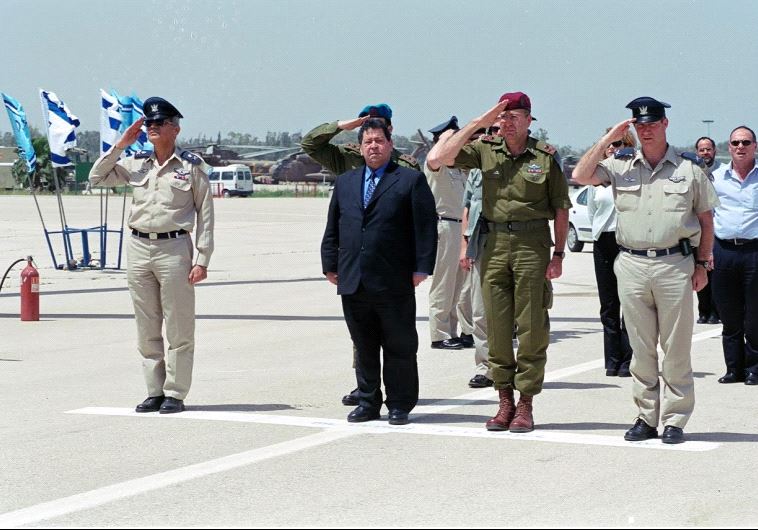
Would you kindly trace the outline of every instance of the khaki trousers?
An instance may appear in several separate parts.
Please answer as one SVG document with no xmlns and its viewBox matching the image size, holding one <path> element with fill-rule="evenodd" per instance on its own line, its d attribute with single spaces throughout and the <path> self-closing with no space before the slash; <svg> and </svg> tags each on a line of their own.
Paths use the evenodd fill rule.
<svg viewBox="0 0 758 530">
<path fill-rule="evenodd" d="M 492 375 L 488 359 L 489 354 L 489 350 L 487 334 L 487 324 L 482 291 L 481 278 L 481 263 L 482 247 L 478 254 L 478 258 L 475 260 L 469 276 L 472 323 L 472 334 L 474 339 L 475 349 L 475 354 L 476 374 L 480 374 L 492 379 Z"/>
<path fill-rule="evenodd" d="M 470 327 L 471 318 L 470 313 L 466 315 L 466 307 L 461 307 L 462 297 L 462 291 L 467 272 L 461 269 L 459 265 L 461 232 L 461 224 L 455 222 L 440 220 L 438 224 L 438 243 L 435 266 L 429 293 L 429 327 L 432 342 L 458 337 L 458 324 L 460 319 L 462 325 L 469 324 L 469 330 L 463 327 L 462 331 L 468 334 L 472 333 Z"/>
<path fill-rule="evenodd" d="M 175 239 L 151 240 L 132 236 L 129 241 L 128 254 L 128 284 L 134 307 L 138 338 L 138 349 L 143 358 L 143 372 L 149 396 L 153 397 L 163 395 L 184 401 L 191 384 L 194 353 L 195 307 L 194 289 L 188 278 L 192 265 L 193 246 L 189 234 Z M 162 330 L 164 321 L 168 346 L 165 351 Z"/>
<path fill-rule="evenodd" d="M 614 264 L 614 271 L 618 279 L 619 295 L 633 353 L 630 369 L 633 379 L 633 399 L 639 410 L 639 417 L 651 426 L 656 427 L 660 421 L 663 425 L 684 428 L 694 408 L 694 382 L 691 364 L 691 345 L 694 320 L 693 316 L 692 275 L 694 271 L 694 262 L 692 256 L 677 255 L 654 258 L 633 255 L 621 251 Z M 659 375 L 659 358 L 657 347 L 659 343 L 663 352 Z M 663 403 L 661 399 L 661 379 L 663 383 Z"/>
</svg>

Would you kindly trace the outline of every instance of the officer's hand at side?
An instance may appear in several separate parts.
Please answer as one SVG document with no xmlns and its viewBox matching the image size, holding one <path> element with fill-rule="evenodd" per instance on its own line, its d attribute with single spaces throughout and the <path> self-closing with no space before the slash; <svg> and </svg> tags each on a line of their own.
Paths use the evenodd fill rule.
<svg viewBox="0 0 758 530">
<path fill-rule="evenodd" d="M 191 270 L 189 276 L 189 282 L 193 285 L 202 281 L 207 278 L 207 268 L 199 265 L 195 265 Z"/>
<path fill-rule="evenodd" d="M 695 271 L 692 276 L 692 282 L 694 291 L 698 292 L 704 288 L 708 283 L 707 273 L 706 269 L 700 266 L 696 266 Z"/>
<path fill-rule="evenodd" d="M 560 277 L 562 273 L 562 259 L 558 257 L 553 257 L 548 265 L 545 276 L 546 279 L 551 280 L 555 279 Z"/>
<path fill-rule="evenodd" d="M 353 130 L 361 126 L 370 116 L 361 117 L 348 120 L 344 120 L 338 121 L 337 126 L 339 129 L 346 130 Z"/>
<path fill-rule="evenodd" d="M 121 149 L 125 149 L 129 146 L 136 142 L 139 137 L 141 132 L 141 128 L 145 120 L 144 118 L 140 118 L 131 125 L 129 126 L 121 137 L 116 143 L 116 147 Z"/>
<path fill-rule="evenodd" d="M 338 285 L 338 274 L 333 272 L 327 272 L 326 275 L 327 280 L 331 283 L 335 285 Z"/>
<path fill-rule="evenodd" d="M 418 287 L 418 285 L 424 281 L 429 276 L 426 274 L 414 273 L 413 276 L 413 283 L 414 287 Z"/>
</svg>

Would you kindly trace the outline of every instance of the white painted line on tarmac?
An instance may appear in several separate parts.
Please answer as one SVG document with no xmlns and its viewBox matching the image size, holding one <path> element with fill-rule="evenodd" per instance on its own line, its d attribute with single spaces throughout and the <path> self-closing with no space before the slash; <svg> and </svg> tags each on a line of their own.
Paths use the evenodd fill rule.
<svg viewBox="0 0 758 530">
<path fill-rule="evenodd" d="M 649 440 L 644 442 L 630 443 L 618 435 L 614 436 L 570 433 L 562 431 L 544 430 L 538 429 L 530 433 L 491 432 L 482 427 L 459 427 L 436 424 L 411 423 L 403 426 L 394 426 L 382 421 L 375 421 L 353 424 L 341 419 L 235 412 L 209 411 L 193 411 L 189 410 L 179 414 L 166 415 L 137 413 L 131 408 L 88 407 L 66 412 L 72 414 L 165 418 L 191 420 L 220 421 L 281 425 L 343 431 L 353 434 L 407 434 L 483 438 L 525 441 L 523 440 L 589 445 L 613 446 L 626 448 L 657 449 L 701 452 L 716 449 L 721 444 L 713 442 L 689 441 L 683 444 L 671 445 L 664 444 L 659 440 Z M 411 419 L 418 415 L 411 413 Z"/>
<path fill-rule="evenodd" d="M 295 452 L 330 443 L 357 434 L 343 430 L 327 430 L 318 433 L 288 441 L 215 459 L 144 477 L 114 484 L 79 494 L 5 513 L 0 515 L 0 528 L 14 528 L 92 508 L 114 501 L 209 475 L 226 471 Z"/>
</svg>

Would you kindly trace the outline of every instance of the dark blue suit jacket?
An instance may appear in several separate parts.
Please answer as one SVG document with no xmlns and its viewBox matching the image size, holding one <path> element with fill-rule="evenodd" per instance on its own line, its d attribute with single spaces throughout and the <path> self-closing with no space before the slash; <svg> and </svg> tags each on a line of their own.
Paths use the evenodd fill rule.
<svg viewBox="0 0 758 530">
<path fill-rule="evenodd" d="M 336 272 L 338 276 L 338 295 L 354 294 L 361 283 L 368 292 L 387 292 L 393 294 L 412 294 L 414 290 L 412 278 L 414 272 L 433 274 L 437 245 L 437 217 L 434 198 L 424 175 L 420 172 L 390 162 L 365 210 L 362 205 L 363 193 L 364 166 L 349 171 L 337 177 L 329 207 L 327 223 L 321 246 L 322 272 Z"/>
</svg>

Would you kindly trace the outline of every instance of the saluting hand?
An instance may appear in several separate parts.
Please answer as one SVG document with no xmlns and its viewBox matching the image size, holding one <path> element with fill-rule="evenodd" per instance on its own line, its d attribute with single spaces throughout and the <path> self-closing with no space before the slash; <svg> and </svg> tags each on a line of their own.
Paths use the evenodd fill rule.
<svg viewBox="0 0 758 530">
<path fill-rule="evenodd" d="M 370 116 L 361 117 L 348 120 L 344 120 L 338 121 L 337 126 L 339 129 L 346 130 L 353 130 L 361 126 L 364 122 L 370 118 Z"/>
<path fill-rule="evenodd" d="M 631 124 L 635 122 L 635 118 L 631 118 L 623 121 L 615 125 L 606 133 L 601 141 L 604 147 L 615 141 L 621 140 Z"/>
<path fill-rule="evenodd" d="M 506 99 L 500 102 L 499 102 L 484 114 L 480 116 L 477 120 L 479 128 L 487 128 L 494 124 L 498 117 L 501 112 L 505 109 L 510 100 Z"/>
<path fill-rule="evenodd" d="M 116 147 L 121 149 L 125 149 L 137 141 L 141 133 L 141 128 L 145 120 L 144 117 L 139 119 L 129 126 L 121 137 L 116 143 Z"/>
</svg>

